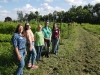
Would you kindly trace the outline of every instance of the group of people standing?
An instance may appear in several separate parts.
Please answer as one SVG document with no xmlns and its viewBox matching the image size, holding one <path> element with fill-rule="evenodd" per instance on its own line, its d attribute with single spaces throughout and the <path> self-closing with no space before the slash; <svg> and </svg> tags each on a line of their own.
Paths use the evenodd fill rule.
<svg viewBox="0 0 100 75">
<path fill-rule="evenodd" d="M 33 69 L 37 69 L 38 67 L 39 66 L 35 65 L 35 61 L 39 62 L 41 59 L 41 53 L 44 46 L 46 56 L 49 57 L 50 49 L 50 44 L 52 40 L 52 49 L 51 53 L 56 54 L 58 53 L 58 48 L 60 36 L 60 29 L 58 28 L 56 23 L 53 24 L 53 27 L 51 31 L 51 28 L 47 25 L 49 25 L 49 22 L 45 22 L 45 26 L 43 28 L 42 25 L 39 24 L 37 28 L 37 30 L 33 35 L 32 29 L 31 31 L 31 27 L 29 23 L 25 23 L 25 26 L 24 26 L 21 24 L 19 24 L 16 28 L 14 33 L 12 37 L 12 42 L 14 49 L 14 51 L 18 61 L 18 67 L 15 73 L 15 75 L 23 75 L 23 69 L 25 65 L 25 61 L 24 60 L 26 55 L 28 55 L 27 60 L 28 67 Z"/>
</svg>

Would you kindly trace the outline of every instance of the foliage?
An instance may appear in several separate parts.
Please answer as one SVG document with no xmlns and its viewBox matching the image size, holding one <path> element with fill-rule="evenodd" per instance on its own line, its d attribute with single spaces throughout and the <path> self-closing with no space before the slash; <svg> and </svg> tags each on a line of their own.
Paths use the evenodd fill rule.
<svg viewBox="0 0 100 75">
<path fill-rule="evenodd" d="M 13 36 L 9 34 L 0 34 L 0 42 L 11 42 L 11 38 Z"/>
<path fill-rule="evenodd" d="M 14 33 L 14 31 L 16 27 L 17 23 L 9 22 L 0 22 L 0 33 L 3 34 L 10 34 Z"/>
<path fill-rule="evenodd" d="M 87 23 L 87 24 L 82 23 L 82 25 L 80 25 L 76 23 L 67 23 L 69 24 L 61 23 L 57 23 L 59 28 L 60 28 L 61 32 L 61 38 L 60 40 L 62 44 L 59 45 L 59 50 L 58 55 L 50 54 L 50 58 L 42 57 L 42 61 L 41 61 L 38 63 L 35 64 L 39 66 L 39 68 L 35 70 L 27 68 L 27 62 L 24 68 L 24 73 L 27 75 L 62 75 L 100 75 L 100 61 L 99 63 L 100 57 L 100 46 L 99 37 L 98 39 L 97 35 L 100 35 L 100 26 L 98 25 L 92 25 Z M 12 46 L 12 45 L 9 40 L 7 41 L 4 40 L 9 39 L 10 39 L 13 33 L 13 31 L 9 31 L 9 33 L 5 32 L 8 28 L 12 27 L 14 29 L 17 27 L 15 26 L 19 23 L 12 23 L 8 22 L 10 23 L 0 23 L 0 28 L 4 29 L 4 33 L 3 31 L 1 32 L 0 30 L 0 39 L 2 39 L 2 42 L 0 41 L 0 75 L 13 75 L 17 67 L 17 64 L 16 59 L 14 54 L 14 50 Z M 33 32 L 35 32 L 37 28 L 37 25 L 39 24 L 31 22 L 30 24 Z M 53 23 L 50 23 L 50 27 L 52 28 Z M 38 22 L 44 26 L 44 23 L 42 22 Z M 27 55 L 25 61 L 26 63 L 27 61 Z M 95 37 L 94 35 L 95 33 Z M 23 24 L 24 26 L 24 23 Z"/>
<path fill-rule="evenodd" d="M 67 22 L 71 22 L 84 23 L 85 23 L 100 24 L 100 20 L 99 22 L 100 18 L 100 10 L 99 12 L 100 8 L 100 3 L 97 3 L 94 5 L 89 4 L 84 6 L 79 5 L 81 6 L 75 6 L 71 5 L 73 6 L 67 11 L 56 11 L 56 10 L 52 13 L 48 13 L 47 15 L 43 15 L 43 16 L 38 13 L 40 12 L 36 11 L 34 12 L 30 11 L 30 13 L 25 13 L 25 14 L 24 16 L 22 11 L 17 11 L 18 19 L 20 22 L 24 21 L 28 21 L 29 22 L 34 20 L 34 21 L 38 23 L 38 22 L 43 21 L 47 21 L 47 20 L 51 22 L 60 22 L 61 21 L 65 23 Z"/>
<path fill-rule="evenodd" d="M 13 20 L 12 19 L 11 17 L 6 17 L 4 22 L 8 22 Z"/>
<path fill-rule="evenodd" d="M 0 42 L 0 59 L 1 57 L 0 62 L 0 75 L 7 75 L 5 74 L 10 75 L 15 71 L 11 68 L 15 65 L 16 61 L 14 55 L 14 51 L 10 42 Z"/>
<path fill-rule="evenodd" d="M 87 24 L 83 24 L 82 27 L 87 30 L 93 33 L 100 35 L 100 25 L 95 25 Z"/>
<path fill-rule="evenodd" d="M 16 27 L 18 24 L 19 23 L 5 22 L 0 22 L 0 31 L 1 29 L 0 36 L 0 58 L 2 58 L 0 62 L 0 75 L 7 75 L 5 74 L 9 75 L 13 74 L 15 70 L 17 67 L 16 62 L 16 58 L 14 56 L 14 50 L 12 46 L 11 39 L 12 36 Z M 44 75 L 45 73 L 48 74 L 48 70 L 47 72 L 43 70 L 42 69 L 48 69 L 49 71 L 49 67 L 46 68 L 47 65 L 53 67 L 53 61 L 50 62 L 52 63 L 50 64 L 45 64 L 44 67 L 42 62 L 41 64 L 40 64 L 42 68 L 41 69 L 38 73 L 39 74 L 43 74 Z M 34 33 L 35 33 L 36 29 L 37 31 L 37 26 L 38 24 L 33 22 L 30 22 L 31 28 Z M 60 33 L 62 34 L 62 32 L 65 34 L 67 33 L 63 30 L 65 30 L 68 29 L 66 27 L 67 25 L 63 23 L 61 26 L 62 26 L 62 29 L 63 31 Z M 27 68 L 25 68 L 25 72 L 29 74 L 29 73 L 31 74 L 35 73 L 31 71 L 29 72 Z M 44 26 L 44 23 L 43 22 L 39 22 L 39 24 L 42 24 L 40 25 Z M 52 28 L 53 23 L 50 23 L 50 28 Z M 62 37 L 62 35 L 61 35 L 62 38 L 60 39 L 62 39 L 64 37 L 68 36 L 67 35 L 63 35 L 64 36 Z M 48 61 L 46 61 L 46 57 L 45 60 L 44 64 L 46 62 L 49 62 L 51 60 Z M 60 27 L 60 23 L 56 23 L 58 24 L 58 27 Z M 50 58 L 53 60 L 54 60 L 56 59 Z M 55 75 L 57 73 L 55 70 Z M 58 64 L 57 69 L 59 66 Z M 23 23 L 22 23 L 23 25 L 25 24 Z M 56 69 L 56 68 L 57 67 L 53 68 Z M 43 73 L 41 72 L 44 71 Z"/>
<path fill-rule="evenodd" d="M 18 19 L 18 21 L 22 22 L 23 20 L 23 12 L 21 11 L 17 11 Z"/>
</svg>

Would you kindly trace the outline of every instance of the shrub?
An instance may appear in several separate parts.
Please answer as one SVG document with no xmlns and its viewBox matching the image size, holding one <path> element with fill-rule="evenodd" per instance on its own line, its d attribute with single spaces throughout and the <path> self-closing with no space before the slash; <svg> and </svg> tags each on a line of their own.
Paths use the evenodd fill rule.
<svg viewBox="0 0 100 75">
<path fill-rule="evenodd" d="M 0 42 L 11 42 L 11 38 L 13 36 L 9 34 L 0 34 Z"/>
</svg>

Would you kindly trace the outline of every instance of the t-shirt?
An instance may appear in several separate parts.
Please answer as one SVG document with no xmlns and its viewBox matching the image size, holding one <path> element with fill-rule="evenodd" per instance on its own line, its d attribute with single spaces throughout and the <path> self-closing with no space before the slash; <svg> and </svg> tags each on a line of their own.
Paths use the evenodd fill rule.
<svg viewBox="0 0 100 75">
<path fill-rule="evenodd" d="M 52 29 L 52 38 L 54 39 L 58 39 L 59 37 L 59 31 L 61 31 L 57 28 L 58 29 Z"/>
<path fill-rule="evenodd" d="M 48 27 L 43 27 L 43 29 L 42 29 L 44 33 L 44 38 L 50 38 L 51 36 L 51 29 Z"/>
<path fill-rule="evenodd" d="M 36 31 L 35 34 L 35 44 L 36 46 L 40 46 L 44 45 L 44 35 L 42 31 Z"/>
</svg>

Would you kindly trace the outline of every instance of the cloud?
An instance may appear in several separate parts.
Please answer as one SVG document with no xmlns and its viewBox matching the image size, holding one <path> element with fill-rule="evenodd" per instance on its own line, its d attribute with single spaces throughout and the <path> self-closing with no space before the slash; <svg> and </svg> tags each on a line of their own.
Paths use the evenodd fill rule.
<svg viewBox="0 0 100 75">
<path fill-rule="evenodd" d="M 65 0 L 66 3 L 70 5 L 77 5 L 75 6 L 83 5 L 87 4 L 87 2 L 82 0 Z"/>
<path fill-rule="evenodd" d="M 53 7 L 49 5 L 47 4 L 49 3 L 44 3 L 40 5 L 42 6 L 39 8 L 34 8 L 36 7 L 29 5 L 31 4 L 27 4 L 21 8 L 22 7 L 18 8 L 15 8 L 14 11 L 17 11 L 15 12 L 20 11 L 24 12 L 24 15 L 26 13 L 30 13 L 30 11 L 34 12 L 37 11 L 42 15 L 44 15 L 50 13 L 51 13 L 56 10 L 59 11 L 65 10 L 60 7 L 56 6 L 57 7 Z"/>
<path fill-rule="evenodd" d="M 93 5 L 97 4 L 95 3 L 100 3 L 100 0 L 94 0 L 90 3 Z"/>
<path fill-rule="evenodd" d="M 38 10 L 37 9 L 29 4 L 27 4 L 21 8 L 16 8 L 13 10 L 17 12 L 18 11 L 23 11 L 25 13 L 29 13 L 30 11 L 34 12 Z"/>
<path fill-rule="evenodd" d="M 18 0 L 11 0 L 14 2 L 20 1 Z"/>
<path fill-rule="evenodd" d="M 49 3 L 43 3 L 42 5 L 41 3 L 41 7 L 42 11 L 41 14 L 44 15 L 50 13 L 51 13 L 56 10 L 57 11 L 66 11 L 60 7 L 57 6 L 53 7 L 49 5 L 47 4 Z"/>
<path fill-rule="evenodd" d="M 7 2 L 9 1 L 7 0 L 0 0 L 0 2 L 8 3 Z"/>
<path fill-rule="evenodd" d="M 8 14 L 12 12 L 5 10 L 4 10 L 2 11 L 0 11 L 0 14 Z"/>
<path fill-rule="evenodd" d="M 44 11 L 48 11 L 53 9 L 53 7 L 49 6 L 48 3 L 45 3 L 41 4 L 41 5 Z"/>
<path fill-rule="evenodd" d="M 1 9 L 3 7 L 1 6 L 0 6 Z"/>
<path fill-rule="evenodd" d="M 3 20 L 4 20 L 4 18 L 8 16 L 11 17 L 11 18 L 16 20 L 17 18 L 17 11 L 22 11 L 24 13 L 22 14 L 28 13 L 29 14 L 31 10 L 34 14 L 35 11 L 38 11 L 40 15 L 46 15 L 50 13 L 53 13 L 53 11 L 57 10 L 55 11 L 60 11 L 64 10 L 65 12 L 65 10 L 58 6 L 53 7 L 51 6 L 47 3 L 43 3 L 43 5 L 42 3 L 40 8 L 37 8 L 29 4 L 26 4 L 25 6 L 17 8 L 15 8 L 11 11 L 7 11 L 7 10 L 0 11 L 0 17 L 1 15 L 0 20 L 0 21 Z M 13 13 L 12 14 L 12 12 L 13 12 Z"/>
<path fill-rule="evenodd" d="M 53 2 L 53 0 L 43 0 L 48 3 L 50 2 Z"/>
<path fill-rule="evenodd" d="M 10 16 L 11 12 L 6 10 L 2 10 L 1 12 L 0 10 L 0 21 L 4 21 L 5 17 Z"/>
<path fill-rule="evenodd" d="M 0 0 L 0 2 L 2 2 L 7 3 L 9 0 Z M 18 0 L 11 0 L 13 2 L 20 1 Z"/>
</svg>

